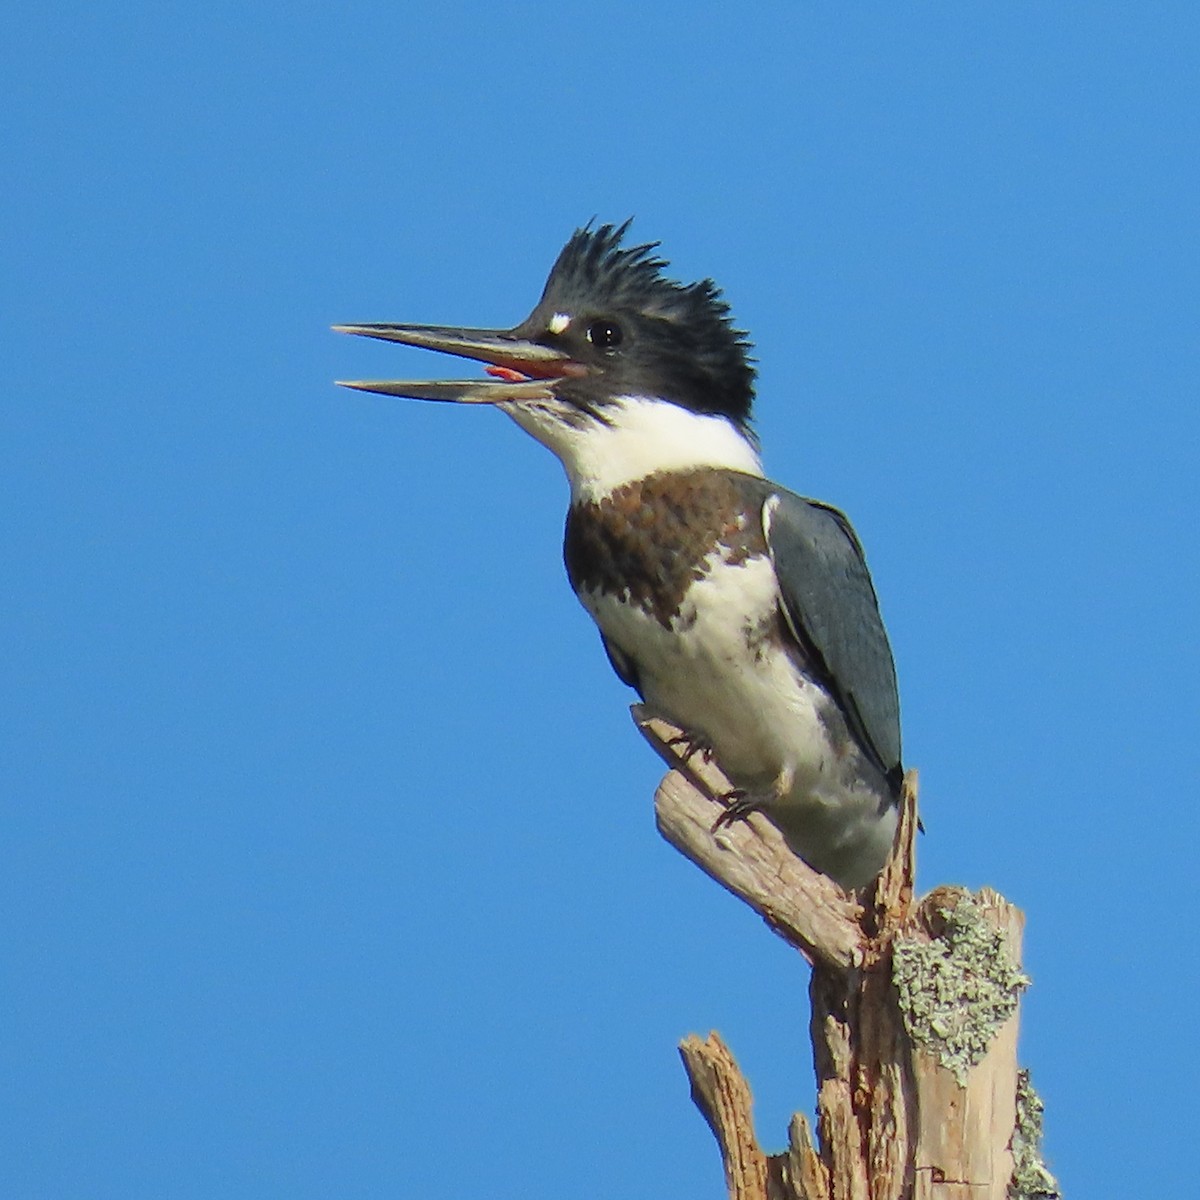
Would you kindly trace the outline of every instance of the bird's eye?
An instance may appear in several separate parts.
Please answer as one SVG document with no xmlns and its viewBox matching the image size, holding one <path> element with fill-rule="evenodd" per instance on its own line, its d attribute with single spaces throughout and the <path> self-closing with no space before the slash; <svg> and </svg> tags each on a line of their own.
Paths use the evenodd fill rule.
<svg viewBox="0 0 1200 1200">
<path fill-rule="evenodd" d="M 586 332 L 588 340 L 599 349 L 610 350 L 620 345 L 623 339 L 621 327 L 611 320 L 596 320 L 589 325 Z"/>
</svg>

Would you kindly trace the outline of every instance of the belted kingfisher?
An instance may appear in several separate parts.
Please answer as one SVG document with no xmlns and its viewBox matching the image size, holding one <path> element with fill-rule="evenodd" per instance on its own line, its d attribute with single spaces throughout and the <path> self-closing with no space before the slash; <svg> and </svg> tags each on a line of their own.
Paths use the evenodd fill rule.
<svg viewBox="0 0 1200 1200">
<path fill-rule="evenodd" d="M 754 377 L 746 335 L 734 327 L 728 305 L 711 279 L 685 285 L 666 278 L 657 243 L 624 247 L 628 222 L 577 229 L 557 258 L 537 306 L 526 320 L 507 331 L 406 324 L 341 325 L 336 330 L 481 360 L 491 380 L 345 382 L 343 386 L 402 398 L 495 405 L 560 459 L 571 487 L 563 556 L 572 588 L 597 624 L 613 669 L 652 709 L 686 732 L 687 752 L 710 751 L 735 787 L 726 817 L 760 809 L 775 823 L 797 855 L 847 889 L 865 885 L 881 870 L 893 841 L 902 776 L 898 694 L 892 655 L 860 543 L 846 516 L 827 504 L 796 495 L 765 479 L 751 423 Z"/>
</svg>

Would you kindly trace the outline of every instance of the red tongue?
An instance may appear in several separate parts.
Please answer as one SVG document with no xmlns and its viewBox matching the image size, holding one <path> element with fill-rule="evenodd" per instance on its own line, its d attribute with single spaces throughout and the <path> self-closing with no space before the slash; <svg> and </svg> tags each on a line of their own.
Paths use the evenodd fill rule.
<svg viewBox="0 0 1200 1200">
<path fill-rule="evenodd" d="M 528 380 L 528 376 L 518 371 L 507 367 L 493 365 L 489 365 L 484 369 L 488 375 L 495 377 L 508 382 L 520 382 Z"/>
</svg>

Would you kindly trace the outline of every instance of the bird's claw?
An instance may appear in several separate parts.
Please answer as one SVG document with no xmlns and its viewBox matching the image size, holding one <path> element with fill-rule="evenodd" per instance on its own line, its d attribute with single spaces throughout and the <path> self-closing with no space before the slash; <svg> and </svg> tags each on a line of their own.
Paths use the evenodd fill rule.
<svg viewBox="0 0 1200 1200">
<path fill-rule="evenodd" d="M 743 789 L 734 789 L 719 798 L 725 806 L 712 825 L 710 832 L 714 834 L 737 821 L 744 821 L 753 813 L 760 810 L 762 804 L 755 800 Z"/>
<path fill-rule="evenodd" d="M 705 763 L 711 762 L 713 757 L 713 750 L 702 738 L 688 733 L 680 733 L 667 740 L 668 747 L 679 757 L 684 764 L 688 764 L 697 753 L 701 754 Z"/>
</svg>

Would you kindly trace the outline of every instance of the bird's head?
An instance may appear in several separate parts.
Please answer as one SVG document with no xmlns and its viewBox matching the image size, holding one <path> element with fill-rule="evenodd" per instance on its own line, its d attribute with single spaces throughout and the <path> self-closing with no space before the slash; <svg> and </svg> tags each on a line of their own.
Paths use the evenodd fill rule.
<svg viewBox="0 0 1200 1200">
<path fill-rule="evenodd" d="M 711 279 L 685 285 L 663 276 L 667 263 L 655 255 L 656 243 L 623 248 L 626 223 L 577 230 L 557 257 L 537 306 L 525 320 L 508 331 L 404 324 L 340 325 L 335 330 L 431 349 L 485 362 L 490 379 L 446 381 L 354 381 L 342 386 L 406 398 L 496 405 L 561 458 L 573 483 L 587 490 L 607 490 L 618 477 L 681 465 L 715 465 L 758 471 L 751 422 L 754 374 L 746 336 L 732 325 L 728 306 Z"/>
</svg>

